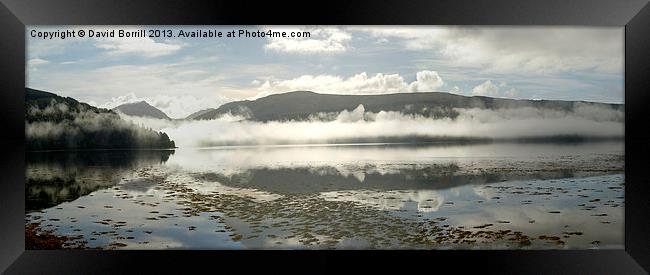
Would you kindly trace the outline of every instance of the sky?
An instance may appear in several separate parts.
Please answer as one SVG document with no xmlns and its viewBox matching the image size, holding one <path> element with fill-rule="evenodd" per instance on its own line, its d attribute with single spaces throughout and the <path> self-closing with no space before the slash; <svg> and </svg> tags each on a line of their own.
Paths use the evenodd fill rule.
<svg viewBox="0 0 650 275">
<path fill-rule="evenodd" d="M 182 118 L 199 110 L 216 107 L 231 101 L 254 99 L 273 94 L 302 90 L 334 94 L 371 94 L 433 92 L 447 92 L 469 96 L 481 95 L 501 98 L 576 100 L 613 103 L 623 103 L 624 32 L 622 27 L 589 27 L 459 26 L 154 26 L 27 26 L 26 86 L 70 97 L 99 107 L 112 108 L 124 103 L 144 100 L 174 118 Z M 33 31 L 84 30 L 170 30 L 174 37 L 149 38 L 73 37 L 47 39 L 31 36 Z M 249 37 L 178 38 L 180 31 L 213 30 L 225 33 L 232 30 L 267 31 L 309 31 L 309 38 Z"/>
</svg>

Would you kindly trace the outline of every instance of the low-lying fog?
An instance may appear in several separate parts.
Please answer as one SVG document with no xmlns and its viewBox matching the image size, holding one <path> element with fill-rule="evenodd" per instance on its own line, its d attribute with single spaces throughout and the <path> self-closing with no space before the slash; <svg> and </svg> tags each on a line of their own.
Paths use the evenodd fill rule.
<svg viewBox="0 0 650 275">
<path fill-rule="evenodd" d="M 572 112 L 528 107 L 524 108 L 491 110 L 487 109 L 457 109 L 459 115 L 456 119 L 446 118 L 435 119 L 414 115 L 406 115 L 402 113 L 381 111 L 377 113 L 366 111 L 362 105 L 351 111 L 344 110 L 336 115 L 334 120 L 324 120 L 317 117 L 331 117 L 331 113 L 313 117 L 309 121 L 279 121 L 261 122 L 245 120 L 245 118 L 227 114 L 217 119 L 209 120 L 165 120 L 121 115 L 125 119 L 146 127 L 167 133 L 179 147 L 192 147 L 253 144 L 280 144 L 325 143 L 335 141 L 389 137 L 394 138 L 414 136 L 434 138 L 438 137 L 451 138 L 489 138 L 494 139 L 569 136 L 592 137 L 623 137 L 624 133 L 623 112 L 617 110 L 602 108 L 589 105 L 577 105 Z"/>
</svg>

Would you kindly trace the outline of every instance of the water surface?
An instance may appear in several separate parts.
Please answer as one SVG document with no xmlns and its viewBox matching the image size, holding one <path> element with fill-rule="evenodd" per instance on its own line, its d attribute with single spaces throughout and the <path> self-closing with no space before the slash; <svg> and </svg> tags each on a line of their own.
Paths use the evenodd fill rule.
<svg viewBox="0 0 650 275">
<path fill-rule="evenodd" d="M 221 249 L 345 248 L 450 249 L 550 249 L 623 248 L 624 176 L 623 142 L 595 142 L 591 143 L 487 144 L 364 144 L 289 146 L 254 146 L 199 148 L 158 151 L 100 151 L 27 153 L 26 222 L 37 224 L 39 229 L 60 235 L 79 237 L 69 246 L 108 249 Z"/>
</svg>

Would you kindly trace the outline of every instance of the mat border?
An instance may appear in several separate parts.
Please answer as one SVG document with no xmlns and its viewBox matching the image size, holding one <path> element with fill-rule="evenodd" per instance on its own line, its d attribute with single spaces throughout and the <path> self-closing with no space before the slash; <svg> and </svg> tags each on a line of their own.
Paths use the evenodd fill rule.
<svg viewBox="0 0 650 275">
<path fill-rule="evenodd" d="M 0 120 L 3 126 L 0 138 L 6 146 L 0 165 L 3 177 L 0 189 L 0 270 L 9 274 L 54 273 L 68 274 L 154 272 L 188 272 L 225 264 L 245 263 L 238 266 L 244 270 L 309 266 L 338 269 L 343 264 L 351 264 L 347 269 L 408 271 L 412 268 L 436 269 L 441 266 L 454 268 L 459 271 L 475 271 L 501 273 L 542 273 L 546 274 L 569 273 L 647 273 L 650 268 L 650 206 L 649 193 L 650 177 L 646 172 L 645 157 L 650 155 L 650 136 L 645 129 L 649 117 L 650 57 L 650 9 L 647 0 L 621 1 L 613 0 L 533 1 L 529 0 L 455 1 L 330 1 L 318 3 L 280 3 L 267 1 L 254 4 L 242 1 L 159 1 L 149 0 L 131 1 L 61 0 L 57 1 L 37 0 L 0 0 Z M 625 246 L 625 250 L 535 251 L 192 251 L 25 251 L 24 246 L 24 173 L 25 169 L 24 144 L 25 25 L 255 25 L 546 25 L 615 26 L 625 27 Z M 150 263 L 175 263 L 156 266 Z M 254 264 L 245 264 L 254 256 Z"/>
</svg>

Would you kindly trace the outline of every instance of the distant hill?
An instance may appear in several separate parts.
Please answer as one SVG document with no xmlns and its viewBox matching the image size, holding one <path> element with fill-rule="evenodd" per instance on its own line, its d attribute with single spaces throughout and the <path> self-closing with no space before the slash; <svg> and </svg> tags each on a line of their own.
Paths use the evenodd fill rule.
<svg viewBox="0 0 650 275">
<path fill-rule="evenodd" d="M 208 109 L 201 110 L 193 113 L 187 116 L 185 119 L 192 120 L 190 119 L 194 119 L 202 115 L 213 111 L 217 109 L 212 108 L 208 108 Z"/>
<path fill-rule="evenodd" d="M 250 101 L 246 100 L 227 103 L 214 110 L 198 115 L 193 119 L 213 119 L 227 113 L 244 116 L 251 120 L 260 121 L 285 120 L 305 120 L 319 113 L 331 113 L 354 109 L 362 103 L 366 111 L 377 112 L 382 111 L 397 111 L 406 114 L 416 114 L 434 118 L 447 117 L 455 118 L 459 113 L 454 108 L 471 108 L 492 109 L 530 107 L 571 111 L 577 101 L 539 100 L 519 100 L 476 96 L 472 97 L 440 92 L 416 93 L 406 93 L 375 95 L 346 95 L 320 94 L 308 91 L 298 91 L 281 94 L 276 94 Z M 625 107 L 621 104 L 592 103 L 579 101 L 582 103 L 620 110 Z"/>
<path fill-rule="evenodd" d="M 88 111 L 99 114 L 102 113 L 115 114 L 109 110 L 101 108 L 97 108 L 85 103 L 79 102 L 71 97 L 61 97 L 53 93 L 27 88 L 25 97 L 26 103 L 26 120 L 28 123 L 40 121 L 59 122 L 66 120 L 71 120 L 75 118 L 74 114 L 84 111 Z M 67 107 L 67 111 L 57 111 L 53 109 L 47 112 L 37 112 L 37 110 L 45 110 L 49 107 L 51 108 L 55 103 L 63 104 Z"/>
<path fill-rule="evenodd" d="M 139 102 L 122 104 L 112 109 L 113 110 L 118 111 L 124 114 L 131 116 L 146 117 L 162 119 L 170 119 L 165 113 L 153 106 L 149 104 L 145 101 L 141 101 Z"/>
<path fill-rule="evenodd" d="M 53 93 L 26 88 L 25 98 L 26 102 L 26 146 L 28 151 L 41 150 L 86 149 L 115 149 L 138 148 L 175 148 L 175 142 L 170 140 L 167 134 L 143 128 L 120 118 L 118 114 L 111 110 L 95 107 L 68 97 L 62 97 Z"/>
</svg>

